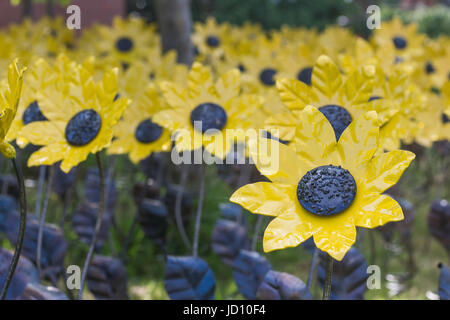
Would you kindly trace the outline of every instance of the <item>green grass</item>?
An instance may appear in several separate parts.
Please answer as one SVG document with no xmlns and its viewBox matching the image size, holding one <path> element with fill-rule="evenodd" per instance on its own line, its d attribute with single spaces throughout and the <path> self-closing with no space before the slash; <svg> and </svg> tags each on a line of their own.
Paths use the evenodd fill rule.
<svg viewBox="0 0 450 320">
<path fill-rule="evenodd" d="M 381 268 L 382 288 L 367 291 L 366 299 L 426 299 L 426 291 L 437 291 L 439 273 L 438 262 L 448 263 L 448 255 L 440 244 L 429 235 L 426 219 L 432 201 L 437 198 L 450 198 L 450 191 L 448 177 L 449 159 L 439 155 L 434 148 L 424 151 L 406 171 L 397 188 L 399 195 L 413 203 L 416 211 L 412 234 L 412 239 L 417 270 L 413 279 L 408 282 L 408 289 L 395 297 L 390 297 L 385 278 L 388 273 L 399 274 L 407 271 L 407 254 L 398 236 L 393 240 L 402 250 L 398 253 L 389 252 L 379 232 L 370 230 L 375 240 L 375 261 L 371 261 L 371 253 L 368 233 L 366 231 L 361 244 L 361 249 L 369 264 L 377 264 Z M 244 299 L 238 292 L 232 276 L 231 268 L 223 264 L 211 249 L 211 234 L 215 223 L 220 217 L 219 203 L 227 202 L 233 190 L 218 178 L 215 167 L 209 166 L 206 175 L 206 191 L 199 246 L 199 255 L 210 265 L 216 276 L 216 299 Z M 130 298 L 136 299 L 168 299 L 164 288 L 164 258 L 161 250 L 145 237 L 142 231 L 138 226 L 126 256 Z M 116 177 L 119 194 L 116 210 L 117 229 L 111 228 L 112 235 L 110 243 L 106 245 L 102 253 L 106 255 L 113 255 L 121 252 L 124 238 L 131 226 L 136 209 L 131 193 L 134 182 L 145 180 L 145 176 L 129 162 L 125 156 L 119 156 L 116 162 Z M 262 244 L 260 239 L 256 249 L 271 262 L 274 270 L 293 274 L 306 282 L 312 256 L 300 247 L 287 249 L 266 254 L 262 253 Z M 64 230 L 68 245 L 68 253 L 65 261 L 66 265 L 75 264 L 82 266 L 88 247 L 78 241 L 70 225 L 69 216 Z M 172 255 L 191 255 L 184 246 L 175 225 L 170 223 L 167 236 L 167 252 Z M 58 223 L 62 213 L 62 205 L 54 193 L 50 199 L 48 221 Z M 81 202 L 83 197 L 83 183 L 79 180 L 72 206 Z M 246 212 L 250 240 L 256 221 L 256 216 Z M 35 188 L 28 188 L 28 205 L 34 210 Z M 197 197 L 198 181 L 190 181 L 188 188 Z M 321 290 L 316 283 L 312 290 L 314 297 L 321 298 Z M 95 166 L 94 159 L 90 158 L 83 166 L 83 171 L 88 166 Z M 269 224 L 270 218 L 264 217 L 263 229 Z M 193 222 L 187 234 L 193 239 Z M 29 171 L 29 176 L 36 176 L 37 171 Z"/>
</svg>

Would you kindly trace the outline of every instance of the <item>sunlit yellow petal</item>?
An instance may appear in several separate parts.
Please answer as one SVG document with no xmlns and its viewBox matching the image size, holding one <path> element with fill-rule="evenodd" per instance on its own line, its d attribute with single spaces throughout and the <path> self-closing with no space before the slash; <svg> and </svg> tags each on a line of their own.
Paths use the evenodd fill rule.
<svg viewBox="0 0 450 320">
<path fill-rule="evenodd" d="M 403 213 L 401 208 L 397 201 L 386 195 L 375 195 L 363 200 L 364 202 L 354 215 L 355 221 L 355 225 L 361 227 L 370 228 L 374 228 L 385 224 L 389 222 L 395 221 L 399 221 L 403 219 Z"/>
</svg>

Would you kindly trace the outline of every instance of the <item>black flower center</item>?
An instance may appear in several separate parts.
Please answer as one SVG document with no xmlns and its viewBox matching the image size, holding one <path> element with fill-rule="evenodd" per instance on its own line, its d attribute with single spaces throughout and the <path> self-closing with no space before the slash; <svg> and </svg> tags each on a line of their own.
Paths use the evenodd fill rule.
<svg viewBox="0 0 450 320">
<path fill-rule="evenodd" d="M 319 109 L 328 120 L 333 128 L 336 138 L 337 142 L 338 141 L 342 133 L 352 121 L 352 117 L 348 111 L 344 108 L 340 106 L 336 105 L 326 105 L 319 108 Z"/>
<path fill-rule="evenodd" d="M 314 168 L 306 173 L 299 182 L 297 189 L 297 198 L 304 209 L 313 214 L 321 216 L 330 216 L 341 212 L 348 208 L 354 200 L 356 193 L 356 183 L 353 177 L 349 171 L 339 166 L 328 165 Z"/>
<path fill-rule="evenodd" d="M 197 131 L 204 133 L 208 130 L 212 129 L 221 130 L 224 128 L 227 122 L 227 116 L 226 112 L 220 105 L 213 103 L 202 103 L 195 108 L 191 113 L 191 123 Z"/>
<path fill-rule="evenodd" d="M 428 61 L 425 66 L 425 70 L 427 74 L 431 74 L 436 72 L 436 69 L 435 69 L 433 64 L 429 61 Z"/>
<path fill-rule="evenodd" d="M 125 53 L 130 51 L 133 49 L 134 45 L 133 40 L 128 37 L 120 37 L 116 42 L 116 49 L 121 52 Z"/>
<path fill-rule="evenodd" d="M 153 120 L 149 119 L 148 119 L 141 122 L 136 129 L 135 134 L 136 139 L 140 142 L 143 143 L 149 143 L 153 142 L 157 140 L 161 137 L 163 130 L 163 128 L 157 124 L 151 121 Z"/>
<path fill-rule="evenodd" d="M 220 39 L 217 37 L 213 35 L 209 35 L 206 39 L 206 43 L 209 47 L 214 48 L 220 46 Z"/>
<path fill-rule="evenodd" d="M 240 72 L 244 73 L 242 72 L 246 72 L 246 69 L 244 65 L 240 63 L 237 67 L 240 71 Z"/>
<path fill-rule="evenodd" d="M 274 77 L 277 72 L 275 69 L 271 68 L 264 68 L 260 73 L 260 80 L 264 85 L 271 86 L 275 85 L 275 81 Z"/>
<path fill-rule="evenodd" d="M 392 38 L 392 40 L 396 49 L 402 50 L 406 48 L 408 44 L 407 41 L 404 37 L 400 36 L 395 36 L 397 37 Z"/>
<path fill-rule="evenodd" d="M 79 112 L 70 119 L 66 127 L 65 134 L 67 142 L 71 145 L 76 146 L 82 146 L 86 145 L 96 138 L 101 128 L 101 117 L 95 110 L 91 109 L 87 109 Z"/>
<path fill-rule="evenodd" d="M 22 118 L 23 123 L 26 125 L 30 123 L 40 121 L 44 121 L 48 120 L 42 113 L 37 102 L 38 101 L 32 101 L 34 102 L 30 103 L 24 112 Z"/>
<path fill-rule="evenodd" d="M 448 114 L 443 113 L 442 114 L 441 119 L 442 117 L 442 123 L 445 124 L 449 123 L 450 122 L 450 118 L 446 115 Z"/>
<path fill-rule="evenodd" d="M 313 68 L 311 67 L 307 67 L 305 68 L 304 68 L 298 73 L 297 78 L 300 81 L 304 83 L 309 86 L 311 85 L 312 74 Z"/>
<path fill-rule="evenodd" d="M 371 96 L 368 101 L 369 102 L 376 100 L 383 99 L 381 96 Z"/>
</svg>

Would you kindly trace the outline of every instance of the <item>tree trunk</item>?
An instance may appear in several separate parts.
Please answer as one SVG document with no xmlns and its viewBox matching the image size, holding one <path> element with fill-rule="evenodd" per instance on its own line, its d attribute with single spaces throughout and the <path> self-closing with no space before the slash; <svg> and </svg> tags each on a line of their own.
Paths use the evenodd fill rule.
<svg viewBox="0 0 450 320">
<path fill-rule="evenodd" d="M 193 49 L 190 37 L 191 36 L 192 22 L 190 7 L 190 0 L 155 0 L 155 7 L 157 14 L 159 30 L 160 30 L 163 52 L 174 49 L 178 52 L 178 62 L 191 65 L 193 58 Z"/>
<path fill-rule="evenodd" d="M 32 10 L 33 12 L 32 0 L 23 0 L 22 3 L 22 19 L 27 18 L 32 18 Z"/>
<path fill-rule="evenodd" d="M 54 0 L 47 0 L 46 7 L 46 11 L 48 16 L 52 18 L 53 18 L 55 14 L 54 11 Z"/>
</svg>

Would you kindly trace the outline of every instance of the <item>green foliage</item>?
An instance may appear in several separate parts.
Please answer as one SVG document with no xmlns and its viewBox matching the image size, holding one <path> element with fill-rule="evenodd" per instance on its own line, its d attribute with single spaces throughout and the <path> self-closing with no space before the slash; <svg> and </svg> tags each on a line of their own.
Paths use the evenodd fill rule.
<svg viewBox="0 0 450 320">
<path fill-rule="evenodd" d="M 194 20 L 203 20 L 209 15 L 213 15 L 220 21 L 227 21 L 233 24 L 240 25 L 248 21 L 259 23 L 266 29 L 276 29 L 283 25 L 296 26 L 316 27 L 322 29 L 331 24 L 336 24 L 337 18 L 342 15 L 348 16 L 352 16 L 358 11 L 358 7 L 354 3 L 350 3 L 346 1 L 324 0 L 248 0 L 244 1 L 238 0 L 222 0 L 210 1 L 211 5 L 206 7 L 204 6 L 205 1 L 197 0 L 193 0 L 193 14 Z"/>
<path fill-rule="evenodd" d="M 400 17 L 405 23 L 417 22 L 419 25 L 419 30 L 431 37 L 436 37 L 442 34 L 446 35 L 450 35 L 450 8 L 441 5 L 430 7 L 424 7 L 409 11 L 405 11 L 389 6 L 384 6 L 381 11 L 383 20 L 389 20 L 396 16 Z"/>
</svg>

